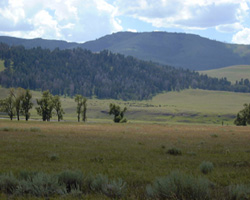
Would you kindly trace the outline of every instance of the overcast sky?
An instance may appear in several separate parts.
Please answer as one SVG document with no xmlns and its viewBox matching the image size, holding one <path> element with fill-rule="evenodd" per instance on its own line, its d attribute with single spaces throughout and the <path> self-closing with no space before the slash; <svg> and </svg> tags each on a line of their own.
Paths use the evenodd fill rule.
<svg viewBox="0 0 250 200">
<path fill-rule="evenodd" d="M 99 38 L 105 35 L 121 31 L 132 31 L 136 32 L 155 31 L 181 32 L 197 34 L 212 39 L 225 42 L 246 44 L 250 44 L 250 0 L 0 0 L 0 35 L 5 35 L 26 38 L 32 38 L 57 39 L 78 42 L 83 42 Z"/>
</svg>

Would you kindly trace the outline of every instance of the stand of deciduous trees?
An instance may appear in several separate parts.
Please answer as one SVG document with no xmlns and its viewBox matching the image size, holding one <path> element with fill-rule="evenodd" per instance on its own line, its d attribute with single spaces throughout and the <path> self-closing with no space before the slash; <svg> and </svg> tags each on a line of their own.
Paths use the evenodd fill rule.
<svg viewBox="0 0 250 200">
<path fill-rule="evenodd" d="M 20 119 L 20 115 L 24 115 L 27 122 L 30 117 L 30 111 L 33 107 L 32 98 L 32 93 L 27 89 L 19 88 L 15 89 L 10 87 L 8 97 L 0 100 L 0 111 L 7 113 L 12 121 L 15 115 L 19 121 Z M 43 121 L 48 121 L 52 118 L 53 114 L 57 116 L 57 121 L 63 120 L 63 116 L 65 113 L 62 107 L 60 96 L 56 95 L 54 96 L 47 90 L 42 93 L 42 97 L 40 99 L 36 99 L 37 105 L 36 110 L 39 116 L 41 116 Z M 80 121 L 82 115 L 82 121 L 86 123 L 87 117 L 86 113 L 87 111 L 87 99 L 81 95 L 77 94 L 75 97 L 75 101 L 77 104 L 76 110 L 78 122 Z M 127 109 L 126 107 L 122 110 L 119 106 L 114 104 L 110 104 L 110 109 L 109 114 L 114 116 L 114 122 L 119 123 L 124 123 L 128 121 L 124 118 L 124 114 Z"/>
<path fill-rule="evenodd" d="M 31 103 L 32 95 L 29 89 L 26 90 L 22 88 L 18 88 L 15 90 L 12 88 L 11 87 L 9 91 L 9 95 L 7 98 L 3 99 L 0 100 L 0 111 L 7 113 L 11 120 L 12 120 L 15 115 L 16 115 L 18 120 L 20 120 L 20 115 L 24 115 L 27 122 L 30 117 L 30 112 L 29 112 L 33 105 L 32 101 Z"/>
</svg>

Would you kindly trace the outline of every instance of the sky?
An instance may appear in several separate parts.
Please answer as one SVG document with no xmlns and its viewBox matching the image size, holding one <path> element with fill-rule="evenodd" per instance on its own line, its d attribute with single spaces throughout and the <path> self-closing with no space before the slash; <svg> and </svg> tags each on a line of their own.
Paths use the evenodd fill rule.
<svg viewBox="0 0 250 200">
<path fill-rule="evenodd" d="M 97 39 L 103 36 L 121 31 L 144 32 L 159 31 L 189 33 L 198 35 L 215 40 L 229 43 L 250 44 L 250 0 L 0 0 L 0 35 L 4 35 L 25 38 L 38 38 L 64 40 L 71 42 L 84 42 Z"/>
</svg>

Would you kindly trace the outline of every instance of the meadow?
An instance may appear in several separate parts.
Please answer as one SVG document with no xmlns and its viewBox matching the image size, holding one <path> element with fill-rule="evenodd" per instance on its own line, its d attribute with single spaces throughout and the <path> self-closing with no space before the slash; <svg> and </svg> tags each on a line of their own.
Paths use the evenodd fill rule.
<svg viewBox="0 0 250 200">
<path fill-rule="evenodd" d="M 4 70 L 5 69 L 4 65 L 4 61 L 0 59 L 0 72 Z"/>
<path fill-rule="evenodd" d="M 249 79 L 250 77 L 250 66 L 248 65 L 239 65 L 235 66 L 231 66 L 223 68 L 211 70 L 205 71 L 200 71 L 201 74 L 206 74 L 211 77 L 222 78 L 227 77 L 227 79 L 233 83 L 237 82 L 235 81 L 239 81 L 243 78 L 244 79 Z"/>
<path fill-rule="evenodd" d="M 181 124 L 185 123 L 200 124 L 222 124 L 222 122 L 226 125 L 232 125 L 238 111 L 242 109 L 244 104 L 249 102 L 249 94 L 218 91 L 210 91 L 195 89 L 190 89 L 177 92 L 169 92 L 160 94 L 154 97 L 150 100 L 138 101 L 127 101 L 108 99 L 102 99 L 90 98 L 87 102 L 87 119 L 89 123 L 104 122 L 112 123 L 113 117 L 108 115 L 109 107 L 110 102 L 120 105 L 122 108 L 126 106 L 129 110 L 124 114 L 128 120 L 133 123 L 160 123 Z M 65 111 L 64 120 L 73 122 L 77 121 L 76 104 L 73 97 L 61 97 L 62 105 Z M 37 115 L 35 108 L 36 106 L 36 99 L 41 98 L 41 92 L 37 91 L 32 91 L 34 107 L 31 111 L 31 118 L 34 120 L 41 120 L 41 117 Z M 8 89 L 4 88 L 0 88 L 0 99 L 5 98 L 8 94 Z M 5 113 L 0 113 L 0 117 L 7 117 Z M 53 116 L 52 120 L 57 120 L 56 116 Z"/>
<path fill-rule="evenodd" d="M 229 185 L 240 184 L 250 184 L 250 127 L 245 127 L 210 125 L 181 125 L 129 123 L 125 124 L 97 123 L 56 122 L 20 121 L 11 121 L 2 119 L 0 122 L 0 145 L 1 149 L 0 158 L 0 173 L 12 172 L 15 175 L 24 170 L 32 172 L 42 172 L 50 174 L 58 173 L 64 170 L 79 170 L 86 174 L 103 174 L 114 179 L 119 177 L 127 183 L 127 188 L 126 193 L 123 199 L 146 199 L 145 190 L 147 185 L 151 183 L 158 177 L 163 177 L 176 170 L 198 177 L 203 177 L 208 179 L 215 185 L 212 189 L 211 199 L 226 199 L 227 190 Z M 213 162 L 214 168 L 210 174 L 204 174 L 200 171 L 199 166 L 204 161 Z M 83 199 L 109 199 L 103 195 L 90 193 L 82 196 Z M 182 154 L 175 156 L 167 153 L 170 148 L 177 148 Z M 2 198 L 8 198 L 3 193 Z M 63 198 L 55 196 L 54 199 Z M 53 154 L 56 159 L 51 159 Z"/>
<path fill-rule="evenodd" d="M 204 178 L 211 181 L 210 194 L 209 199 L 224 200 L 233 199 L 230 195 L 230 188 L 234 186 L 237 194 L 247 194 L 250 182 L 250 127 L 236 127 L 233 123 L 236 113 L 242 108 L 244 103 L 249 102 L 249 94 L 215 91 L 210 91 L 189 89 L 178 92 L 171 92 L 159 94 L 150 100 L 140 101 L 103 100 L 92 98 L 87 100 L 87 123 L 77 122 L 76 105 L 73 98 L 67 97 L 61 97 L 63 107 L 66 113 L 62 122 L 57 122 L 55 115 L 50 122 L 42 122 L 35 110 L 36 99 L 41 97 L 41 92 L 32 90 L 34 106 L 31 112 L 31 120 L 27 122 L 23 119 L 10 121 L 5 114 L 1 112 L 0 127 L 0 191 L 2 186 L 1 176 L 9 172 L 18 178 L 20 173 L 46 173 L 52 176 L 69 170 L 82 172 L 86 177 L 102 175 L 114 180 L 123 180 L 126 184 L 126 189 L 121 199 L 150 199 L 147 190 L 149 184 L 153 185 L 157 178 L 167 176 L 177 170 L 182 173 L 198 178 Z M 77 190 L 73 195 L 53 195 L 48 199 L 111 199 L 103 193 L 90 190 L 84 193 Z M 112 122 L 113 117 L 108 115 L 109 103 L 116 103 L 122 107 L 126 106 L 128 110 L 125 115 L 128 120 L 127 124 L 116 124 Z M 17 196 L 7 195 L 2 191 L 0 199 L 40 199 L 31 195 Z M 199 168 L 202 163 L 208 166 L 212 164 L 211 172 L 206 174 Z M 0 98 L 5 98 L 8 94 L 8 90 L 0 87 Z M 173 200 L 180 199 L 188 200 L 193 198 L 179 198 L 174 195 Z M 248 186 L 247 190 L 241 189 Z"/>
</svg>

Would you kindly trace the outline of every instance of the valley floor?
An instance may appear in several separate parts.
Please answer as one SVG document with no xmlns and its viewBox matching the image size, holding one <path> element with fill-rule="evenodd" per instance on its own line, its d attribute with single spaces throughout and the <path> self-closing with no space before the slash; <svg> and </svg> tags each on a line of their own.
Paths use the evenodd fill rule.
<svg viewBox="0 0 250 200">
<path fill-rule="evenodd" d="M 93 98 L 87 100 L 87 118 L 88 122 L 99 123 L 112 123 L 112 116 L 108 115 L 109 107 L 110 102 L 120 105 L 122 108 L 126 106 L 129 110 L 124 114 L 130 123 L 146 123 L 179 124 L 217 124 L 232 125 L 237 113 L 242 109 L 244 104 L 249 102 L 249 94 L 244 93 L 240 93 L 217 91 L 211 91 L 195 89 L 190 89 L 177 92 L 169 92 L 157 95 L 150 100 L 138 101 L 127 101 L 107 99 L 102 100 Z M 65 112 L 64 119 L 66 121 L 77 121 L 76 104 L 73 98 L 67 97 L 61 97 L 62 105 Z M 41 117 L 37 115 L 35 108 L 37 106 L 35 101 L 41 97 L 41 92 L 36 91 L 32 91 L 34 107 L 31 111 L 31 118 L 34 120 L 41 120 Z M 8 89 L 0 88 L 0 98 L 5 98 L 8 94 Z M 8 117 L 4 113 L 0 113 L 0 117 Z M 52 120 L 56 121 L 56 116 L 53 116 Z"/>
<path fill-rule="evenodd" d="M 126 199 L 145 199 L 145 189 L 147 185 L 153 182 L 155 178 L 165 176 L 175 170 L 179 170 L 184 173 L 207 178 L 217 186 L 213 189 L 213 199 L 226 199 L 223 195 L 226 188 L 232 184 L 249 184 L 250 176 L 250 127 L 244 127 L 213 125 L 179 125 L 135 123 L 120 124 L 104 123 L 87 124 L 74 122 L 56 122 L 20 121 L 0 120 L 0 173 L 12 172 L 16 174 L 23 170 L 50 173 L 58 173 L 64 170 L 79 170 L 86 174 L 104 174 L 112 178 L 122 178 L 127 184 L 127 188 Z M 200 172 L 199 165 L 204 161 L 209 161 L 214 164 L 214 168 L 212 172 L 206 175 Z M 166 153 L 170 148 L 175 148 L 181 151 L 182 155 L 174 156 Z M 104 199 L 104 196 L 92 195 L 87 195 L 85 199 Z M 51 159 L 51 155 L 55 155 L 56 159 Z"/>
</svg>

